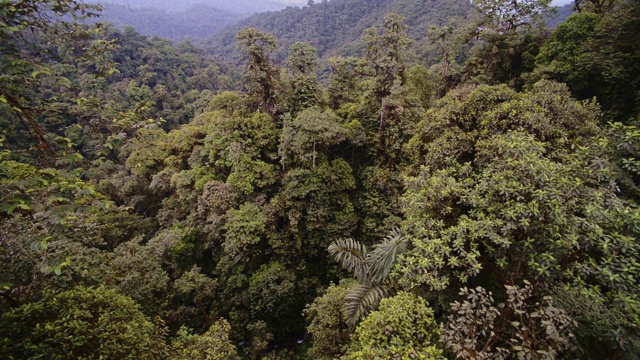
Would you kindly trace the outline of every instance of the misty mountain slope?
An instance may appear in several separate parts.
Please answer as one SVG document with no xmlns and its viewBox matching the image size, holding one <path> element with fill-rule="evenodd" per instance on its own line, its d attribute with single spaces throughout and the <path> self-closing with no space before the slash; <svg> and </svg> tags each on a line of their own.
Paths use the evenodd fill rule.
<svg viewBox="0 0 640 360">
<path fill-rule="evenodd" d="M 281 48 L 277 55 L 278 59 L 285 56 L 284 49 L 296 41 L 307 42 L 318 48 L 319 56 L 352 55 L 358 52 L 358 40 L 365 29 L 382 22 L 384 15 L 389 12 L 395 12 L 407 17 L 408 33 L 418 44 L 424 43 L 427 30 L 430 25 L 445 25 L 451 23 L 462 23 L 475 13 L 468 0 L 334 0 L 300 8 L 292 7 L 276 12 L 257 14 L 226 29 L 208 39 L 205 46 L 213 54 L 235 61 L 239 60 L 239 55 L 234 38 L 238 31 L 245 27 L 252 27 L 275 34 Z"/>
<path fill-rule="evenodd" d="M 133 7 L 134 8 L 148 8 L 163 9 L 173 11 L 184 11 L 196 5 L 204 5 L 230 12 L 241 14 L 250 14 L 259 12 L 280 10 L 287 5 L 281 2 L 270 0 L 109 0 L 105 1 L 101 0 L 91 0 L 87 2 L 100 3 L 109 3 Z"/>
<path fill-rule="evenodd" d="M 573 3 L 568 3 L 570 4 L 566 4 L 559 6 L 557 6 L 556 13 L 549 18 L 546 23 L 547 27 L 552 29 L 557 27 L 561 22 L 565 21 L 568 17 L 576 12 Z"/>
<path fill-rule="evenodd" d="M 136 29 L 141 34 L 165 38 L 176 41 L 187 39 L 199 42 L 223 29 L 236 23 L 247 16 L 222 10 L 205 5 L 195 5 L 184 11 L 169 11 L 164 9 L 150 8 L 135 8 L 110 3 L 106 5 L 97 21 L 106 21 L 118 28 L 122 29 L 126 26 L 130 26 Z"/>
</svg>

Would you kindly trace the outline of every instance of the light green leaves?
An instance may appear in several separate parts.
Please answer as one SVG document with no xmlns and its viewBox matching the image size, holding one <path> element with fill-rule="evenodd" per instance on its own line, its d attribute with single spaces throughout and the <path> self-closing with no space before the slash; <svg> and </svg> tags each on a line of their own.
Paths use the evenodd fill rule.
<svg viewBox="0 0 640 360">
<path fill-rule="evenodd" d="M 370 314 L 357 326 L 352 348 L 349 353 L 342 359 L 444 359 L 442 352 L 438 347 L 440 339 L 440 333 L 432 310 L 424 299 L 411 293 L 401 292 L 398 295 L 381 300 L 379 309 Z"/>
<path fill-rule="evenodd" d="M 30 206 L 24 201 L 26 200 L 18 199 L 12 199 L 7 202 L 0 203 L 0 211 L 4 212 L 9 215 L 12 215 L 15 210 L 30 210 Z"/>
<path fill-rule="evenodd" d="M 619 310 L 623 297 L 638 296 L 636 284 L 640 276 L 637 260 L 640 248 L 637 243 L 638 231 L 638 209 L 631 203 L 621 198 L 614 165 L 609 160 L 608 142 L 599 140 L 604 134 L 597 128 L 598 112 L 592 104 L 573 101 L 565 86 L 546 81 L 535 84 L 528 92 L 516 93 L 503 86 L 461 89 L 445 98 L 427 113 L 410 145 L 418 163 L 423 165 L 406 179 L 407 190 L 404 196 L 405 227 L 413 247 L 400 258 L 392 276 L 402 287 L 438 290 L 479 282 L 491 285 L 494 292 L 515 291 L 510 286 L 524 280 L 534 284 L 569 284 L 583 289 L 592 288 L 607 300 L 607 306 Z M 513 338 L 524 322 L 514 317 L 519 324 L 506 331 Z M 537 296 L 545 296 L 547 289 L 536 288 Z M 548 353 L 555 351 L 553 343 L 549 343 Z M 519 352 L 531 345 L 521 343 Z M 467 340 L 463 335 L 456 346 Z"/>
</svg>

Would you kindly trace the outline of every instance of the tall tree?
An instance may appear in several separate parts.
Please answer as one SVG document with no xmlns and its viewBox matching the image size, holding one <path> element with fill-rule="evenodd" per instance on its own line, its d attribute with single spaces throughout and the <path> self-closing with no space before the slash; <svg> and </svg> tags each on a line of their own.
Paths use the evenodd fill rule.
<svg viewBox="0 0 640 360">
<path fill-rule="evenodd" d="M 472 2 L 482 15 L 480 19 L 474 24 L 475 28 L 472 32 L 475 36 L 483 41 L 477 43 L 466 63 L 466 76 L 475 82 L 492 84 L 507 83 L 515 87 L 522 87 L 520 76 L 533 70 L 534 64 L 533 60 L 537 54 L 542 39 L 539 33 L 532 31 L 536 26 L 541 27 L 544 23 L 545 16 L 550 9 L 550 0 L 482 0 Z M 469 41 L 474 40 L 470 36 Z"/>
<path fill-rule="evenodd" d="M 280 73 L 274 64 L 269 54 L 277 48 L 277 41 L 272 34 L 265 34 L 258 30 L 253 28 L 246 28 L 237 33 L 236 40 L 243 53 L 247 56 L 247 61 L 243 75 L 244 84 L 249 96 L 250 100 L 254 102 L 256 107 L 268 114 L 275 120 L 279 116 L 278 101 L 278 96 L 281 90 L 281 86 Z"/>
<path fill-rule="evenodd" d="M 384 98 L 390 95 L 392 86 L 397 82 L 404 84 L 406 80 L 405 74 L 407 67 L 407 50 L 411 42 L 406 34 L 407 27 L 405 23 L 405 18 L 395 13 L 390 13 L 385 16 L 383 23 L 380 28 L 373 27 L 366 30 L 361 39 L 365 46 L 365 51 L 363 59 L 363 72 L 372 79 L 374 83 L 372 91 L 375 99 L 380 104 Z"/>
<path fill-rule="evenodd" d="M 286 62 L 290 78 L 288 83 L 289 87 L 286 101 L 288 109 L 292 116 L 305 109 L 314 106 L 321 105 L 323 101 L 323 94 L 322 89 L 315 73 L 319 67 L 316 48 L 306 43 L 299 42 L 292 45 L 289 49 L 289 53 Z"/>
<path fill-rule="evenodd" d="M 352 103 L 357 101 L 359 94 L 359 84 L 360 76 L 357 69 L 359 60 L 354 57 L 345 58 L 339 57 L 333 57 L 326 60 L 332 72 L 327 90 L 329 105 L 333 110 L 337 110 L 342 104 Z"/>
<path fill-rule="evenodd" d="M 485 17 L 484 26 L 488 26 L 492 30 L 499 33 L 505 33 L 514 32 L 522 27 L 528 27 L 541 22 L 546 12 L 550 10 L 550 6 L 551 0 L 478 0 L 473 3 Z"/>
<path fill-rule="evenodd" d="M 385 17 L 382 25 L 378 28 L 371 28 L 366 30 L 361 39 L 365 46 L 365 51 L 361 64 L 361 72 L 371 80 L 368 91 L 363 103 L 365 110 L 365 116 L 370 117 L 368 124 L 373 138 L 373 149 L 376 154 L 378 164 L 383 164 L 393 169 L 400 163 L 403 155 L 402 144 L 410 137 L 412 125 L 416 123 L 419 116 L 417 112 L 419 106 L 415 98 L 410 94 L 406 85 L 407 81 L 408 48 L 411 42 L 406 33 L 405 18 L 395 13 L 389 13 Z"/>
<path fill-rule="evenodd" d="M 577 11 L 582 12 L 591 12 L 602 15 L 613 10 L 615 6 L 622 2 L 621 0 L 574 0 L 574 7 Z"/>
</svg>

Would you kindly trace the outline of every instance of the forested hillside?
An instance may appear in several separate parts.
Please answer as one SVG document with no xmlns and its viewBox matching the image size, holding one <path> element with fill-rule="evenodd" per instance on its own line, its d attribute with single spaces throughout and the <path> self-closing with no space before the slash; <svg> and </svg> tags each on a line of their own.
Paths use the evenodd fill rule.
<svg viewBox="0 0 640 360">
<path fill-rule="evenodd" d="M 287 6 L 286 2 L 275 0 L 91 0 L 87 3 L 99 3 L 108 6 L 108 4 L 115 4 L 122 5 L 133 8 L 162 9 L 172 11 L 184 11 L 195 6 L 202 5 L 228 12 L 239 14 L 250 14 L 260 12 L 279 10 Z"/>
<path fill-rule="evenodd" d="M 99 3 L 103 8 L 99 21 L 105 21 L 120 29 L 130 25 L 140 33 L 151 36 L 157 36 L 175 41 L 190 40 L 196 42 L 201 42 L 223 29 L 230 26 L 255 13 L 280 10 L 296 2 L 278 1 L 217 0 L 181 1 L 114 0 L 103 1 L 99 0 L 93 0 L 89 3 Z"/>
<path fill-rule="evenodd" d="M 236 23 L 248 15 L 239 14 L 211 7 L 203 4 L 195 5 L 184 10 L 172 11 L 155 8 L 135 8 L 110 3 L 104 5 L 105 7 L 101 14 L 99 21 L 105 21 L 111 23 L 115 28 L 123 29 L 127 26 L 131 26 L 143 34 L 157 36 L 175 41 L 188 39 L 195 42 L 200 42 L 223 29 Z"/>
<path fill-rule="evenodd" d="M 284 58 L 286 48 L 297 41 L 304 41 L 317 48 L 320 56 L 351 55 L 362 52 L 362 47 L 358 40 L 364 30 L 381 22 L 386 13 L 393 12 L 405 16 L 408 27 L 408 36 L 417 43 L 413 48 L 418 55 L 423 55 L 427 44 L 426 35 L 431 25 L 440 26 L 452 25 L 461 27 L 477 15 L 467 0 L 431 0 L 417 1 L 395 0 L 334 0 L 332 1 L 318 1 L 304 8 L 288 8 L 278 12 L 258 14 L 210 38 L 205 46 L 209 52 L 230 59 L 238 59 L 240 55 L 235 44 L 234 35 L 244 27 L 257 28 L 264 32 L 273 33 L 278 40 L 282 50 L 276 56 Z"/>
<path fill-rule="evenodd" d="M 232 35 L 240 66 L 223 64 L 189 42 L 174 43 L 95 21 L 100 9 L 76 0 L 0 0 L 0 295 L 0 354 L 9 359 L 638 359 L 640 352 L 640 44 L 640 0 L 578 1 L 576 12 L 553 30 L 543 28 L 550 4 L 545 0 L 492 1 L 412 0 L 311 2 L 303 9 L 285 9 L 291 23 L 271 24 L 274 34 L 247 26 Z M 351 26 L 329 21 L 340 14 L 351 20 Z M 276 37 L 300 28 L 300 39 Z M 299 25 L 296 20 L 318 18 L 317 25 Z M 320 54 L 327 57 L 328 71 L 321 68 Z M 320 10 L 336 11 L 324 21 Z"/>
</svg>

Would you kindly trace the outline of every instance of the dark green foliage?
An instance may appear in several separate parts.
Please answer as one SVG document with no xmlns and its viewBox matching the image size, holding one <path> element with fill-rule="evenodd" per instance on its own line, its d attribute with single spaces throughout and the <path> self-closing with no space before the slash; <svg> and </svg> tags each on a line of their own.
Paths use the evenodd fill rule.
<svg viewBox="0 0 640 360">
<path fill-rule="evenodd" d="M 178 334 L 178 339 L 174 342 L 173 347 L 177 348 L 177 354 L 173 358 L 183 360 L 232 360 L 239 359 L 235 347 L 231 342 L 229 338 L 230 325 L 225 319 L 221 319 L 213 325 L 202 335 L 195 335 L 189 334 L 183 327 Z"/>
<path fill-rule="evenodd" d="M 41 162 L 50 163 L 52 157 L 60 147 L 54 143 L 55 136 L 49 136 L 47 130 L 52 130 L 58 136 L 63 134 L 56 127 L 60 110 L 68 106 L 75 99 L 64 96 L 58 100 L 57 93 L 69 93 L 73 84 L 69 77 L 76 71 L 81 71 L 91 67 L 93 74 L 103 75 L 113 73 L 113 65 L 104 56 L 104 52 L 112 48 L 113 43 L 96 37 L 101 31 L 98 27 L 86 29 L 80 23 L 88 18 L 96 16 L 101 7 L 74 0 L 42 1 L 5 1 L 0 4 L 0 111 L 2 128 L 10 130 L 9 135 L 10 144 L 37 148 Z M 46 124 L 41 121 L 40 116 L 52 117 Z M 42 91 L 49 96 L 39 96 L 38 91 Z"/>
<path fill-rule="evenodd" d="M 251 107 L 259 109 L 275 118 L 278 112 L 277 105 L 277 96 L 281 89 L 281 83 L 278 70 L 274 65 L 271 58 L 271 53 L 277 49 L 277 39 L 271 34 L 265 34 L 254 28 L 245 28 L 238 33 L 235 38 L 239 48 L 247 58 L 245 69 L 243 73 L 243 82 L 249 98 L 253 103 Z"/>
<path fill-rule="evenodd" d="M 312 74 L 317 70 L 319 65 L 318 63 L 317 50 L 312 46 L 306 43 L 299 42 L 289 46 L 289 54 L 287 58 L 287 67 L 294 75 L 303 74 L 307 75 Z"/>
<path fill-rule="evenodd" d="M 290 74 L 290 78 L 288 83 L 287 108 L 293 117 L 298 112 L 309 107 L 322 105 L 324 96 L 323 91 L 315 73 L 319 67 L 317 54 L 317 50 L 308 44 L 304 43 L 295 43 L 289 49 L 289 54 L 287 58 L 287 67 Z"/>
<path fill-rule="evenodd" d="M 466 76 L 476 83 L 498 84 L 505 83 L 519 89 L 523 86 L 522 76 L 534 69 L 535 63 L 534 59 L 538 52 L 542 39 L 540 28 L 536 31 L 530 30 L 536 25 L 541 26 L 550 10 L 550 0 L 522 0 L 516 1 L 482 0 L 474 3 L 482 15 L 470 30 L 472 35 L 480 39 L 474 45 L 466 62 L 465 67 Z M 467 35 L 462 41 L 472 45 L 472 37 Z"/>
<path fill-rule="evenodd" d="M 138 110 L 135 114 L 145 121 L 149 119 L 165 119 L 165 127 L 172 128 L 189 121 L 197 114 L 205 110 L 212 96 L 218 91 L 233 90 L 239 77 L 238 72 L 227 66 L 204 57 L 202 51 L 189 42 L 183 42 L 173 47 L 169 41 L 157 38 L 149 38 L 138 33 L 132 28 L 128 27 L 121 31 L 110 29 L 106 38 L 117 41 L 118 46 L 112 54 L 112 61 L 119 64 L 117 73 L 101 82 L 85 86 L 81 95 L 89 100 L 103 102 L 107 106 L 99 112 L 109 120 L 125 118 L 122 114 L 133 108 Z"/>
<path fill-rule="evenodd" d="M 392 87 L 397 83 L 404 85 L 406 78 L 405 74 L 407 66 L 407 48 L 411 44 L 406 34 L 407 25 L 405 23 L 405 18 L 395 13 L 389 13 L 385 17 L 381 26 L 378 28 L 373 27 L 366 30 L 362 35 L 361 40 L 365 45 L 365 49 L 363 57 L 364 63 L 362 66 L 366 75 L 372 79 L 373 83 L 372 94 L 379 104 L 383 99 L 391 94 Z"/>
<path fill-rule="evenodd" d="M 146 221 L 116 208 L 112 202 L 96 191 L 95 187 L 83 181 L 75 173 L 52 169 L 38 169 L 29 165 L 7 160 L 0 162 L 0 172 L 4 175 L 0 181 L 0 220 L 1 253 L 0 261 L 5 269 L 1 282 L 11 285 L 3 289 L 4 298 L 11 306 L 16 302 L 27 301 L 50 283 L 47 274 L 60 274 L 64 268 L 70 270 L 78 277 L 58 278 L 57 286 L 65 288 L 74 286 L 73 282 L 85 279 L 97 280 L 99 271 L 86 264 L 72 262 L 72 258 L 103 260 L 99 255 L 103 249 L 110 249 L 145 230 Z M 118 221 L 118 229 L 104 222 L 113 219 Z"/>
<path fill-rule="evenodd" d="M 344 300 L 349 288 L 353 285 L 348 280 L 344 280 L 338 285 L 331 284 L 323 295 L 319 296 L 305 308 L 304 314 L 309 322 L 307 329 L 313 338 L 313 345 L 309 351 L 309 356 L 315 359 L 333 359 L 345 353 L 351 337 L 353 330 L 347 327 L 343 313 L 343 308 Z"/>
<path fill-rule="evenodd" d="M 620 2 L 619 0 L 574 0 L 574 6 L 578 11 L 583 12 L 592 12 L 598 14 L 604 14 L 614 9 Z"/>
<path fill-rule="evenodd" d="M 640 104 L 638 93 L 639 84 L 640 50 L 635 39 L 640 33 L 639 23 L 640 7 L 638 1 L 633 0 L 621 4 L 610 13 L 599 15 L 587 12 L 573 15 L 564 23 L 558 26 L 551 38 L 542 49 L 537 61 L 540 67 L 537 71 L 542 75 L 567 83 L 575 96 L 582 100 L 596 97 L 609 116 L 617 121 L 628 123 L 637 120 Z"/>
<path fill-rule="evenodd" d="M 281 162 L 284 167 L 290 167 L 290 163 L 315 167 L 319 161 L 318 158 L 323 159 L 330 151 L 332 147 L 336 147 L 353 136 L 353 132 L 347 127 L 339 123 L 340 119 L 329 110 L 321 113 L 318 108 L 312 108 L 301 112 L 293 121 L 285 121 L 280 148 Z"/>
<path fill-rule="evenodd" d="M 36 302 L 27 304 L 3 314 L 0 325 L 3 330 L 11 329 L 10 333 L 3 332 L 0 348 L 5 357 L 14 358 L 32 358 L 65 359 L 70 357 L 88 359 L 108 358 L 131 359 L 161 359 L 167 356 L 168 350 L 164 342 L 165 333 L 162 324 L 155 325 L 141 312 L 138 305 L 131 299 L 105 287 L 95 288 L 79 287 L 59 294 L 45 293 L 42 299 Z"/>
<path fill-rule="evenodd" d="M 334 57 L 326 60 L 332 72 L 327 90 L 329 99 L 329 105 L 332 109 L 337 110 L 343 105 L 354 103 L 358 100 L 359 92 L 359 74 L 357 70 L 358 59 L 353 57 L 348 58 Z"/>
<path fill-rule="evenodd" d="M 558 25 L 548 42 L 541 48 L 540 53 L 536 59 L 538 63 L 546 65 L 541 71 L 552 72 L 557 79 L 561 79 L 570 84 L 573 92 L 581 98 L 587 98 L 593 94 L 588 94 L 589 80 L 598 75 L 595 69 L 588 71 L 587 65 L 582 63 L 580 55 L 586 51 L 588 45 L 587 41 L 595 35 L 596 27 L 600 19 L 598 15 L 591 13 L 585 13 L 583 14 L 575 14 L 571 16 L 564 22 Z"/>
</svg>

